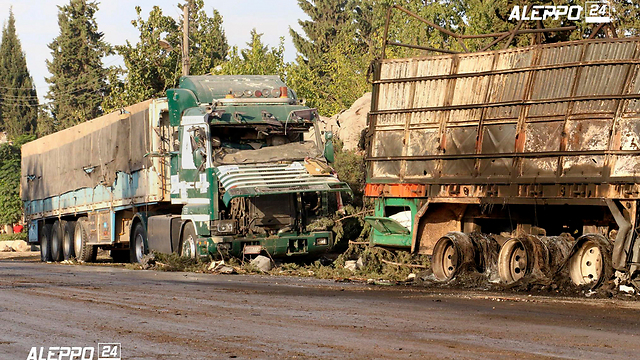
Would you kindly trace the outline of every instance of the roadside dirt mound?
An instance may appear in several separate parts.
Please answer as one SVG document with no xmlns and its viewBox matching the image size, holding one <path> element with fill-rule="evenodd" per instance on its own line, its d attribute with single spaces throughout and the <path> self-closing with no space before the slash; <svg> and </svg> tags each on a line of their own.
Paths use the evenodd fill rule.
<svg viewBox="0 0 640 360">
<path fill-rule="evenodd" d="M 332 117 L 330 121 L 336 123 L 338 129 L 334 130 L 338 138 L 342 140 L 344 145 L 344 149 L 349 150 L 357 150 L 361 138 L 362 132 L 367 125 L 367 114 L 369 113 L 371 106 L 371 93 L 369 92 L 354 102 L 350 108 Z"/>
<path fill-rule="evenodd" d="M 321 131 L 331 130 L 343 142 L 345 150 L 357 150 L 361 137 L 363 131 L 367 125 L 367 115 L 370 110 L 371 104 L 371 93 L 369 92 L 354 102 L 350 108 L 339 113 L 331 117 L 320 117 L 323 122 L 320 126 Z M 309 140 L 315 140 L 313 131 L 304 136 Z"/>
</svg>

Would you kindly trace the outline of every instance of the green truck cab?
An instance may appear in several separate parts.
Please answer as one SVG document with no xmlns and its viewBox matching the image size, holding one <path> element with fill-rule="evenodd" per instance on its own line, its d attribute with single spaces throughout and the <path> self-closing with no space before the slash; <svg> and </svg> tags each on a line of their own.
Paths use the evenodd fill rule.
<svg viewBox="0 0 640 360">
<path fill-rule="evenodd" d="M 235 255 L 260 253 L 263 249 L 273 256 L 313 254 L 327 250 L 333 243 L 331 231 L 309 231 L 305 228 L 316 218 L 326 214 L 328 193 L 349 191 L 348 186 L 329 173 L 311 175 L 307 168 L 317 165 L 311 158 L 326 163 L 325 150 L 333 147 L 330 142 L 323 146 L 317 133 L 316 142 L 304 141 L 304 136 L 319 118 L 316 110 L 307 107 L 275 76 L 191 76 L 181 78 L 179 88 L 167 90 L 171 125 L 178 127 L 180 150 L 171 153 L 171 203 L 182 205 L 181 217 L 194 234 L 193 241 L 183 241 L 181 250 L 185 253 L 192 251 L 199 257 L 227 251 Z"/>
</svg>

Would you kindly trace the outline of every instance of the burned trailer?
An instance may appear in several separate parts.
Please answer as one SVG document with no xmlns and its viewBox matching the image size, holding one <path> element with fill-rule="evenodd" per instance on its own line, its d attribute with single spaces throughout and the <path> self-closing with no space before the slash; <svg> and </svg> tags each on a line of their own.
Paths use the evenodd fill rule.
<svg viewBox="0 0 640 360">
<path fill-rule="evenodd" d="M 367 218 L 374 229 L 371 236 L 372 244 L 410 250 L 417 253 L 432 255 L 443 280 L 451 278 L 464 263 L 482 257 L 482 247 L 471 241 L 457 241 L 463 235 L 478 233 L 489 235 L 501 248 L 497 263 L 503 282 L 513 282 L 532 272 L 541 260 L 551 267 L 567 269 L 574 283 L 596 285 L 617 271 L 634 280 L 640 273 L 640 241 L 637 235 L 640 186 L 640 38 L 602 38 L 534 45 L 525 47 L 396 59 L 382 59 L 375 64 L 372 106 L 369 119 L 366 196 L 374 199 L 375 215 Z M 497 40 L 522 33 L 535 33 L 537 29 L 519 30 L 509 33 L 489 34 Z M 566 242 L 569 247 L 556 245 L 558 241 Z"/>
</svg>

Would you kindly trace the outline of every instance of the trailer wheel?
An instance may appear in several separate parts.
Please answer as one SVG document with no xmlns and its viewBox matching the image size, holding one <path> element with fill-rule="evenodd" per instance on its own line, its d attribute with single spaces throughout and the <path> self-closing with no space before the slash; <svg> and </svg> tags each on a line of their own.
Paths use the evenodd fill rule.
<svg viewBox="0 0 640 360">
<path fill-rule="evenodd" d="M 434 248 L 432 257 L 433 273 L 438 281 L 446 281 L 450 280 L 460 271 L 465 267 L 474 263 L 474 253 L 473 244 L 466 234 L 458 232 L 450 232 L 439 239 Z"/>
<path fill-rule="evenodd" d="M 192 222 L 188 222 L 184 227 L 183 233 L 181 238 L 180 253 L 181 256 L 186 257 L 193 259 L 197 259 L 196 232 L 194 226 Z"/>
<path fill-rule="evenodd" d="M 52 224 L 45 224 L 40 228 L 39 235 L 40 250 L 41 256 L 41 261 L 47 262 L 52 260 L 51 253 L 51 240 Z"/>
<path fill-rule="evenodd" d="M 531 272 L 531 268 L 534 260 L 530 258 L 531 254 L 526 250 L 525 245 L 520 239 L 510 239 L 504 243 L 500 251 L 498 261 L 499 274 L 502 281 L 509 284 L 516 282 Z"/>
<path fill-rule="evenodd" d="M 96 248 L 91 245 L 87 245 L 89 238 L 88 226 L 86 218 L 83 217 L 78 220 L 75 226 L 73 240 L 75 256 L 78 261 L 87 262 L 91 262 L 95 261 L 96 257 Z"/>
<path fill-rule="evenodd" d="M 64 229 L 66 226 L 66 221 L 62 220 L 56 220 L 53 225 L 53 228 L 51 234 L 51 254 L 52 260 L 57 262 L 63 260 L 63 237 Z"/>
<path fill-rule="evenodd" d="M 130 259 L 132 263 L 141 263 L 144 256 L 148 253 L 148 249 L 146 243 L 146 232 L 142 224 L 139 221 L 134 228 L 132 241 L 130 245 Z"/>
<path fill-rule="evenodd" d="M 598 286 L 602 281 L 611 277 L 613 271 L 611 265 L 608 261 L 611 257 L 612 246 L 609 241 L 600 235 L 592 234 L 588 234 L 577 239 L 568 261 L 569 275 L 574 284 L 579 285 L 591 285 L 592 288 Z"/>
<path fill-rule="evenodd" d="M 63 254 L 64 260 L 72 260 L 75 258 L 74 239 L 74 232 L 76 225 L 76 221 L 67 221 L 65 226 L 63 230 Z"/>
</svg>

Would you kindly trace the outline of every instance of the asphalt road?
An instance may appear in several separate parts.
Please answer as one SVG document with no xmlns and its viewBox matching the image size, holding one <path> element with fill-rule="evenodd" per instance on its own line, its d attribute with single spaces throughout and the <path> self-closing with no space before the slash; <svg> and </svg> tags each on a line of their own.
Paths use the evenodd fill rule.
<svg viewBox="0 0 640 360">
<path fill-rule="evenodd" d="M 453 290 L 447 291 L 410 287 L 381 287 L 304 278 L 174 273 L 128 270 L 120 267 L 60 265 L 8 260 L 0 263 L 0 359 L 26 359 L 32 347 L 48 347 L 63 346 L 95 346 L 99 343 L 121 343 L 122 359 L 315 358 L 329 359 L 408 358 L 518 358 L 635 359 L 640 355 L 640 301 L 557 298 Z"/>
</svg>

